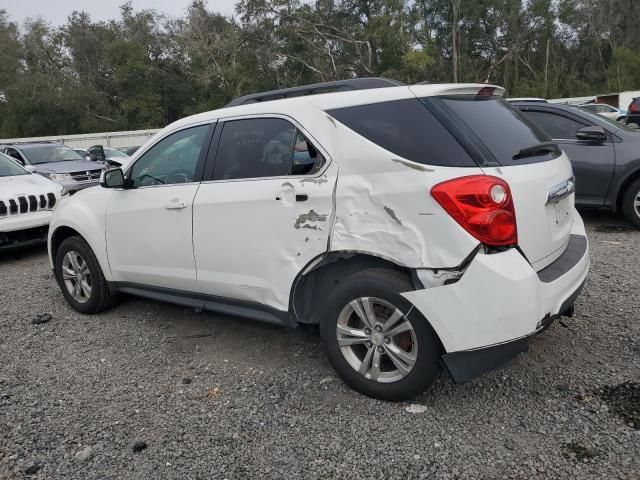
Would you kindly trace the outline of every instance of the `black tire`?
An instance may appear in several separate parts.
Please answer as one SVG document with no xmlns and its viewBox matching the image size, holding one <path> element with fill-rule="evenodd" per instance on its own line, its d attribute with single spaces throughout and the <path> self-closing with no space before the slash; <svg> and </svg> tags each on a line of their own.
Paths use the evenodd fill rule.
<svg viewBox="0 0 640 480">
<path fill-rule="evenodd" d="M 56 279 L 65 298 L 72 307 L 79 312 L 86 314 L 93 314 L 98 313 L 113 306 L 118 298 L 110 292 L 109 288 L 97 259 L 91 248 L 84 239 L 78 236 L 72 236 L 64 240 L 59 247 L 56 253 L 54 271 Z M 89 271 L 91 283 L 91 291 L 86 302 L 82 303 L 76 300 L 69 291 L 64 281 L 62 269 L 65 256 L 69 252 L 76 252 L 85 261 Z"/>
<path fill-rule="evenodd" d="M 622 210 L 626 219 L 636 227 L 640 228 L 640 207 L 636 207 L 635 203 L 640 197 L 640 178 L 638 178 L 627 187 L 622 198 Z"/>
<path fill-rule="evenodd" d="M 442 352 L 442 346 L 436 334 L 427 321 L 400 293 L 413 290 L 412 286 L 408 278 L 400 272 L 384 269 L 368 269 L 347 276 L 332 290 L 326 302 L 326 306 L 320 321 L 320 331 L 327 357 L 338 374 L 351 388 L 370 397 L 390 401 L 400 401 L 412 398 L 428 389 L 436 378 L 440 370 L 440 359 Z M 339 345 L 336 330 L 341 312 L 350 302 L 361 297 L 375 297 L 391 304 L 402 312 L 413 328 L 418 347 L 414 366 L 405 377 L 391 383 L 382 383 L 366 378 L 353 368 L 343 354 Z"/>
</svg>

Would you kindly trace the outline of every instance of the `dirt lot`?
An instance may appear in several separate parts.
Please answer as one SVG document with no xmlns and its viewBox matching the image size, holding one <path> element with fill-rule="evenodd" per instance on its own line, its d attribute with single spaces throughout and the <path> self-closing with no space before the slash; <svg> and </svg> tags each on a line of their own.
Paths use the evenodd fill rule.
<svg viewBox="0 0 640 480">
<path fill-rule="evenodd" d="M 640 294 L 640 234 L 608 215 L 585 214 L 592 250 L 592 269 L 586 289 L 577 302 L 577 316 L 557 323 L 533 341 L 530 351 L 509 368 L 494 372 L 469 384 L 455 385 L 444 375 L 431 391 L 411 402 L 394 404 L 373 400 L 350 391 L 333 373 L 321 350 L 317 331 L 306 327 L 290 331 L 245 320 L 201 313 L 170 305 L 129 298 L 113 310 L 90 318 L 69 309 L 53 280 L 43 249 L 0 255 L 0 479 L 9 478 L 341 478 L 640 478 Z M 35 315 L 51 313 L 51 320 L 34 326 Z"/>
</svg>

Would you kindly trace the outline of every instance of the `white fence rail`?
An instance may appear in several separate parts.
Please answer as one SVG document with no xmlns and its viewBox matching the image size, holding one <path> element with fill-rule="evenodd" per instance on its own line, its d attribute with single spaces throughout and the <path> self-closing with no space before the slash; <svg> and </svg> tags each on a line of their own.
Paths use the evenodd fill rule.
<svg viewBox="0 0 640 480">
<path fill-rule="evenodd" d="M 122 147 L 139 146 L 143 144 L 160 129 L 149 129 L 147 130 L 125 131 L 70 135 L 63 135 L 43 137 L 18 138 L 8 139 L 0 139 L 0 144 L 5 143 L 27 142 L 48 141 L 55 141 L 69 146 L 73 148 L 87 148 L 96 145 L 100 145 L 112 147 Z"/>
</svg>

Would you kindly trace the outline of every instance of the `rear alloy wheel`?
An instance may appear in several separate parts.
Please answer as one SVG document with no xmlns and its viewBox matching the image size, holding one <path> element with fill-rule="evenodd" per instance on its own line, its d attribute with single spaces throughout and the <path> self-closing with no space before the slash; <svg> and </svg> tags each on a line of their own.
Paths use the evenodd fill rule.
<svg viewBox="0 0 640 480">
<path fill-rule="evenodd" d="M 637 227 L 640 227 L 640 178 L 634 181 L 628 186 L 623 195 L 622 202 L 622 209 L 625 216 L 628 221 Z"/>
<path fill-rule="evenodd" d="M 343 308 L 339 316 L 336 330 L 337 340 L 342 354 L 352 368 L 368 379 L 382 383 L 389 383 L 397 381 L 409 374 L 414 367 L 417 358 L 418 344 L 414 329 L 401 310 L 385 300 L 372 297 L 361 297 L 352 301 Z"/>
<path fill-rule="evenodd" d="M 435 379 L 440 369 L 440 357 L 442 349 L 439 339 L 425 318 L 400 294 L 414 289 L 407 277 L 398 271 L 383 269 L 368 269 L 350 275 L 340 280 L 324 303 L 326 307 L 321 319 L 320 329 L 325 351 L 333 367 L 343 380 L 356 391 L 375 398 L 393 401 L 410 399 L 427 389 Z"/>
</svg>

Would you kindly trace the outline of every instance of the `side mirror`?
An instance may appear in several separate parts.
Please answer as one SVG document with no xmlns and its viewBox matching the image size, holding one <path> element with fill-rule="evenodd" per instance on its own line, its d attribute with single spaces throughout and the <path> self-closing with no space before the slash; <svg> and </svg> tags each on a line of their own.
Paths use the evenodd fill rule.
<svg viewBox="0 0 640 480">
<path fill-rule="evenodd" d="M 103 146 L 101 145 L 97 145 L 99 146 L 95 146 L 92 150 L 94 150 L 91 156 L 93 160 L 98 161 L 104 162 L 106 158 Z"/>
<path fill-rule="evenodd" d="M 36 171 L 36 167 L 32 165 L 28 165 L 24 166 L 25 170 L 31 173 L 35 173 Z"/>
<path fill-rule="evenodd" d="M 124 175 L 122 169 L 118 168 L 113 168 L 115 169 L 103 170 L 101 174 L 99 183 L 101 187 L 106 188 L 125 188 L 125 180 Z"/>
<path fill-rule="evenodd" d="M 608 135 L 606 131 L 602 127 L 598 126 L 590 126 L 588 127 L 584 127 L 580 129 L 576 132 L 576 138 L 580 140 L 591 142 L 603 142 L 608 139 Z"/>
</svg>

